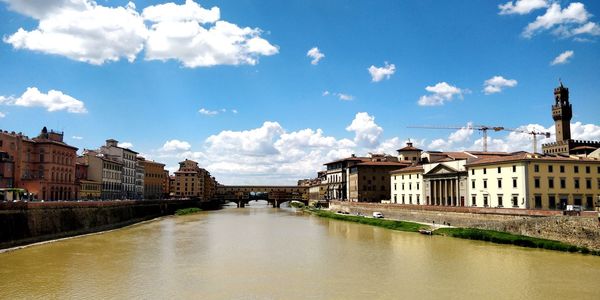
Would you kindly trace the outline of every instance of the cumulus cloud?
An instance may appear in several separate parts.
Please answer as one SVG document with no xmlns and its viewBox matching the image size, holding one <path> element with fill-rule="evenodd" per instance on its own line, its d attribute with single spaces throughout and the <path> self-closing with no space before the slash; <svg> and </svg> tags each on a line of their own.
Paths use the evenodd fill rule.
<svg viewBox="0 0 600 300">
<path fill-rule="evenodd" d="M 163 151 L 167 152 L 178 151 L 187 151 L 191 149 L 191 145 L 188 142 L 175 139 L 171 140 L 169 140 L 164 143 L 160 150 Z"/>
<path fill-rule="evenodd" d="M 312 58 L 311 63 L 313 65 L 317 65 L 321 59 L 322 59 L 326 56 L 317 48 L 319 47 L 313 47 L 307 52 L 307 56 L 311 58 Z"/>
<path fill-rule="evenodd" d="M 38 24 L 36 29 L 30 31 L 20 28 L 15 33 L 4 38 L 4 42 L 11 44 L 16 49 L 23 49 L 64 56 L 71 59 L 98 65 L 124 58 L 133 63 L 138 54 L 145 48 L 145 60 L 175 60 L 190 68 L 223 65 L 257 64 L 259 56 L 265 56 L 277 54 L 279 49 L 261 37 L 262 31 L 258 28 L 242 27 L 220 19 L 220 11 L 218 7 L 205 9 L 192 0 L 186 0 L 184 4 L 168 3 L 145 7 L 140 15 L 132 1 L 124 6 L 108 7 L 91 0 L 32 0 L 28 1 L 12 0 L 0 0 L 9 3 L 9 8 L 37 20 Z"/>
<path fill-rule="evenodd" d="M 379 141 L 380 137 L 383 132 L 383 129 L 375 123 L 375 117 L 370 115 L 365 112 L 360 112 L 356 114 L 354 119 L 351 123 L 346 129 L 348 131 L 354 132 L 355 134 L 354 142 L 359 145 L 367 147 L 375 147 L 379 145 Z"/>
<path fill-rule="evenodd" d="M 129 148 L 133 148 L 133 144 L 130 142 L 120 142 L 116 145 L 119 147 L 129 149 Z"/>
<path fill-rule="evenodd" d="M 135 5 L 130 2 L 127 6 L 107 7 L 99 5 L 94 1 L 83 0 L 61 1 L 46 1 L 36 0 L 30 1 L 4 0 L 9 2 L 9 7 L 39 21 L 36 29 L 30 31 L 20 28 L 15 33 L 4 38 L 5 42 L 10 44 L 16 49 L 23 49 L 64 56 L 74 60 L 100 65 L 108 61 L 117 61 L 124 57 L 131 63 L 143 48 L 148 32 L 143 20 L 135 10 Z"/>
<path fill-rule="evenodd" d="M 523 37 L 530 38 L 541 31 L 551 30 L 552 34 L 565 38 L 583 34 L 587 34 L 596 36 L 600 35 L 600 26 L 596 23 L 589 20 L 592 16 L 586 9 L 583 3 L 575 2 L 570 4 L 566 8 L 562 9 L 559 3 L 553 3 L 549 6 L 544 15 L 539 16 L 532 22 L 528 24 L 522 33 Z"/>
<path fill-rule="evenodd" d="M 505 88 L 509 87 L 513 87 L 517 85 L 517 81 L 514 79 L 507 79 L 501 76 L 494 76 L 484 82 L 484 93 L 487 95 L 500 92 Z"/>
<path fill-rule="evenodd" d="M 55 90 L 51 90 L 46 93 L 41 93 L 37 87 L 28 87 L 26 91 L 19 97 L 9 96 L 10 97 L 0 96 L 0 104 L 28 107 L 42 107 L 51 112 L 65 110 L 70 113 L 88 113 L 83 102 L 72 97 L 60 91 Z"/>
<path fill-rule="evenodd" d="M 527 14 L 535 10 L 543 8 L 548 7 L 548 0 L 517 0 L 515 1 L 510 1 L 503 4 L 497 5 L 500 10 L 499 15 L 517 14 L 521 14 L 519 15 Z"/>
<path fill-rule="evenodd" d="M 417 103 L 422 106 L 437 106 L 442 105 L 446 102 L 453 100 L 454 97 L 457 96 L 462 98 L 462 95 L 467 92 L 467 91 L 451 85 L 445 82 L 440 82 L 433 86 L 427 86 L 425 90 L 432 94 L 421 96 Z"/>
<path fill-rule="evenodd" d="M 80 136 L 72 136 L 72 139 L 77 140 L 81 140 L 84 138 Z"/>
<path fill-rule="evenodd" d="M 150 60 L 178 60 L 186 67 L 190 68 L 223 65 L 258 64 L 258 56 L 270 56 L 278 53 L 278 48 L 261 37 L 262 32 L 259 28 L 241 27 L 237 25 L 220 19 L 220 8 L 214 7 L 209 10 L 202 7 L 192 0 L 188 0 L 182 5 L 170 3 L 146 7 L 142 13 L 143 18 L 150 23 L 149 36 L 146 42 L 146 51 L 145 59 Z"/>
<path fill-rule="evenodd" d="M 396 69 L 394 64 L 388 64 L 388 62 L 385 62 L 384 66 L 380 67 L 376 67 L 372 64 L 368 69 L 372 79 L 372 82 L 378 82 L 384 79 L 388 79 L 394 74 Z"/>
<path fill-rule="evenodd" d="M 550 64 L 551 65 L 564 64 L 568 63 L 570 58 L 573 57 L 574 53 L 575 52 L 571 50 L 567 50 L 557 56 Z"/>
</svg>

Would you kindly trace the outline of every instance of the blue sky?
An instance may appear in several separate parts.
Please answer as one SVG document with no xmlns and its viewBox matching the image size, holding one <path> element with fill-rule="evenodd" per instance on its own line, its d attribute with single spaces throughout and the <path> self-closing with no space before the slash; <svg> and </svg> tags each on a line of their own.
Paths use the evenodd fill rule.
<svg viewBox="0 0 600 300">
<path fill-rule="evenodd" d="M 0 67 L 0 128 L 36 135 L 43 126 L 64 131 L 67 142 L 80 148 L 97 148 L 108 138 L 130 143 L 133 149 L 172 168 L 185 158 L 196 159 L 223 183 L 295 183 L 295 179 L 313 176 L 322 163 L 351 153 L 384 152 L 392 153 L 410 137 L 423 149 L 438 150 L 481 149 L 480 134 L 471 130 L 434 130 L 406 128 L 411 125 L 453 125 L 480 124 L 553 131 L 550 107 L 559 77 L 570 90 L 574 111 L 574 137 L 600 140 L 598 117 L 600 110 L 600 4 L 596 1 L 304 1 L 187 1 L 177 1 L 166 6 L 164 1 L 135 1 L 135 8 L 126 1 L 40 0 L 24 4 L 13 0 L 0 0 Z M 507 151 L 531 150 L 530 136 L 506 132 L 491 134 L 491 149 Z M 324 56 L 314 64 L 307 54 L 314 46 Z M 197 26 L 211 31 L 211 36 L 188 32 Z M 224 42 L 222 38 L 234 36 L 239 43 Z M 484 91 L 486 79 L 495 84 Z M 378 77 L 368 72 L 370 67 L 380 73 Z"/>
</svg>

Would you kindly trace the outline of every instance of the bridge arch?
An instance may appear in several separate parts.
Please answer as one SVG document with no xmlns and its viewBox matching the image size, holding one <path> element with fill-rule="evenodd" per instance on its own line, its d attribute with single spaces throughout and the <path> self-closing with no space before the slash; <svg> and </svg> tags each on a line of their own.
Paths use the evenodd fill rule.
<svg viewBox="0 0 600 300">
<path fill-rule="evenodd" d="M 282 203 L 292 201 L 298 201 L 308 205 L 308 188 L 301 186 L 275 186 L 257 185 L 255 186 L 245 185 L 227 186 L 223 185 L 216 188 L 216 197 L 224 203 L 227 202 L 235 202 L 238 207 L 242 208 L 252 200 L 250 196 L 253 193 L 260 193 L 268 195 L 265 200 L 274 207 L 279 208 Z"/>
</svg>

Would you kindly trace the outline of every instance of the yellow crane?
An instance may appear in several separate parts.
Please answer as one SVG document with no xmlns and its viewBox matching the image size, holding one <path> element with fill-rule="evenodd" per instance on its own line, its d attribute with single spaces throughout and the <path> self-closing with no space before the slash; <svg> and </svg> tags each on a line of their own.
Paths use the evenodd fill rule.
<svg viewBox="0 0 600 300">
<path fill-rule="evenodd" d="M 408 126 L 408 128 L 413 128 L 436 129 L 462 129 L 477 130 L 482 132 L 483 138 L 483 151 L 487 153 L 487 144 L 488 130 L 499 131 L 505 130 L 505 128 L 501 126 L 474 125 L 470 125 L 463 126 Z"/>
</svg>

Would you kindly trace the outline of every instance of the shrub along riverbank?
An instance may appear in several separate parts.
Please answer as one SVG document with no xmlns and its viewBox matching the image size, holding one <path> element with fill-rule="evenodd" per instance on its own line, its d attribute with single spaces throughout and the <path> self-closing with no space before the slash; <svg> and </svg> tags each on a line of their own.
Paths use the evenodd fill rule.
<svg viewBox="0 0 600 300">
<path fill-rule="evenodd" d="M 391 220 L 370 218 L 359 216 L 344 215 L 335 213 L 330 211 L 322 210 L 309 210 L 309 212 L 317 216 L 340 220 L 353 222 L 381 227 L 389 229 L 402 231 L 413 232 L 418 232 L 419 229 L 425 229 L 429 226 L 411 222 Z"/>
<path fill-rule="evenodd" d="M 596 255 L 600 256 L 600 251 L 595 251 L 584 247 L 580 247 L 553 240 L 542 239 L 496 231 L 471 228 L 441 228 L 432 232 L 437 235 L 467 239 L 485 241 L 500 244 L 507 244 L 532 248 L 539 248 L 558 251 L 573 252 Z M 426 225 L 411 222 L 370 218 L 359 216 L 346 215 L 338 214 L 331 211 L 310 209 L 305 211 L 318 216 L 339 220 L 347 221 L 376 226 L 399 231 L 416 232 L 420 229 L 431 229 L 431 227 Z"/>
<path fill-rule="evenodd" d="M 175 212 L 175 215 L 182 216 L 180 215 L 185 215 L 197 213 L 202 211 L 202 209 L 196 207 L 192 207 L 190 208 L 180 209 Z"/>
</svg>

